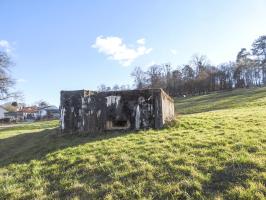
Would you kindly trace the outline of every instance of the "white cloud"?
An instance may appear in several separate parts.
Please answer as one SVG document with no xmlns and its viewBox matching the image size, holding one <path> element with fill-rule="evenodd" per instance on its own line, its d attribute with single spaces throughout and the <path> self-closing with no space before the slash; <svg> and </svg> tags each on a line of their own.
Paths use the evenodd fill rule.
<svg viewBox="0 0 266 200">
<path fill-rule="evenodd" d="M 177 50 L 173 49 L 171 49 L 170 52 L 174 55 L 175 55 L 179 52 Z"/>
<path fill-rule="evenodd" d="M 117 37 L 109 36 L 110 37 L 97 36 L 95 43 L 91 46 L 94 48 L 98 49 L 98 52 L 107 55 L 109 59 L 115 60 L 119 62 L 121 65 L 125 66 L 129 66 L 134 60 L 143 55 L 148 54 L 152 51 L 152 48 L 147 48 L 144 46 L 145 42 L 145 38 L 142 38 L 137 41 L 138 47 L 136 48 L 130 48 L 125 44 L 121 38 Z"/>
<path fill-rule="evenodd" d="M 7 40 L 0 40 L 0 49 L 3 49 L 6 53 L 10 53 L 12 49 L 11 45 L 10 44 Z"/>
<path fill-rule="evenodd" d="M 18 83 L 24 83 L 28 81 L 22 78 L 20 78 L 15 81 Z"/>
<path fill-rule="evenodd" d="M 140 45 L 145 45 L 146 40 L 144 39 L 146 38 L 141 38 L 137 40 L 137 43 Z"/>
</svg>

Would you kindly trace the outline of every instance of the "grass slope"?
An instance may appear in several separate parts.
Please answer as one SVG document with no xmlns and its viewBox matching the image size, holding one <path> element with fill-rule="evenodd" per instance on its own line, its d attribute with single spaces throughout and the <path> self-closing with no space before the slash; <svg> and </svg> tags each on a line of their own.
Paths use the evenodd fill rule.
<svg viewBox="0 0 266 200">
<path fill-rule="evenodd" d="M 199 113 L 183 115 L 179 118 L 180 122 L 173 127 L 157 131 L 153 130 L 122 134 L 117 133 L 95 136 L 60 136 L 56 129 L 50 129 L 57 126 L 57 121 L 38 123 L 8 129 L 0 130 L 0 199 L 255 199 L 265 199 L 266 193 L 266 88 L 251 90 L 240 90 L 233 92 L 212 94 L 207 96 L 187 98 L 190 104 L 183 99 L 177 99 L 176 108 L 185 113 Z M 193 109 L 183 107 L 184 105 L 193 107 Z M 210 112 L 201 112 L 207 110 L 218 110 Z M 222 102 L 231 104 L 222 106 Z"/>
<path fill-rule="evenodd" d="M 266 94 L 266 89 L 264 86 L 263 88 L 249 89 L 239 89 L 231 91 L 225 92 L 216 92 L 206 95 L 182 98 L 177 98 L 175 102 L 176 111 L 178 111 L 178 113 L 185 114 L 197 113 L 210 111 L 224 109 L 228 109 L 246 107 L 261 106 L 266 105 L 266 100 L 265 102 Z"/>
</svg>

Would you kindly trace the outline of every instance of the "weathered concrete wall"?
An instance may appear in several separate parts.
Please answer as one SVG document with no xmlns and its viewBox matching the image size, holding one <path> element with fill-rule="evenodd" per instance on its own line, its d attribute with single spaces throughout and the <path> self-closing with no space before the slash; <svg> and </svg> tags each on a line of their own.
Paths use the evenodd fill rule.
<svg viewBox="0 0 266 200">
<path fill-rule="evenodd" d="M 171 98 L 160 89 L 148 89 L 146 90 L 113 91 L 107 92 L 95 92 L 83 90 L 75 91 L 61 91 L 61 127 L 63 132 L 76 132 L 85 131 L 90 133 L 94 133 L 111 130 L 135 130 L 151 128 L 161 128 L 163 125 L 166 118 L 175 115 L 171 105 L 172 103 Z"/>
<path fill-rule="evenodd" d="M 171 120 L 174 119 L 175 116 L 174 111 L 175 110 L 174 105 L 174 100 L 170 97 L 162 90 L 162 94 L 161 92 L 162 98 L 162 115 L 163 125 L 166 122 Z"/>
</svg>

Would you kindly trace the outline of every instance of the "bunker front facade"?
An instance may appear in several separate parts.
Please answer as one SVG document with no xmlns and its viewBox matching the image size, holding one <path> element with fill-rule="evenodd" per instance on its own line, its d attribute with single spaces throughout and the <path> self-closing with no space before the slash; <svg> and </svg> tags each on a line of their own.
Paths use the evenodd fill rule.
<svg viewBox="0 0 266 200">
<path fill-rule="evenodd" d="M 61 126 L 62 132 L 82 132 L 95 133 L 114 130 L 136 130 L 152 128 L 158 129 L 163 127 L 165 122 L 174 118 L 174 103 L 171 97 L 170 97 L 161 89 L 146 89 L 142 90 L 113 91 L 103 92 L 97 92 L 85 90 L 69 91 L 61 91 L 60 107 L 61 117 Z"/>
</svg>

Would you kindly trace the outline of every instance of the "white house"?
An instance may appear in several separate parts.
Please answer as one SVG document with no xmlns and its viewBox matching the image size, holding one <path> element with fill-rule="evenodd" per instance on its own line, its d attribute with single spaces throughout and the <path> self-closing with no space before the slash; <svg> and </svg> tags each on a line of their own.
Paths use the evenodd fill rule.
<svg viewBox="0 0 266 200">
<path fill-rule="evenodd" d="M 0 119 L 6 118 L 5 117 L 5 115 L 3 115 L 7 112 L 8 112 L 4 107 L 0 106 Z"/>
<path fill-rule="evenodd" d="M 59 118 L 60 114 L 59 113 L 59 109 L 55 106 L 52 105 L 50 106 L 43 107 L 38 109 L 38 117 L 39 119 L 48 118 Z"/>
</svg>

